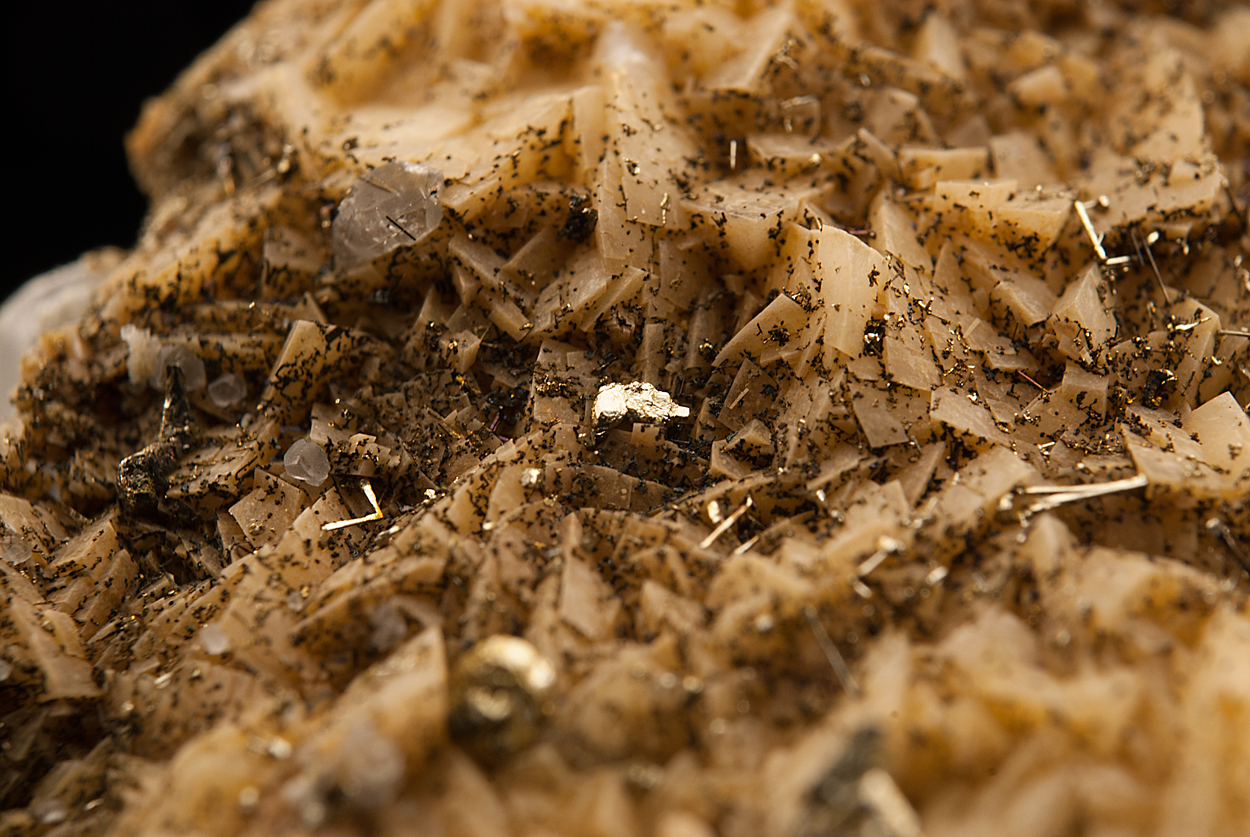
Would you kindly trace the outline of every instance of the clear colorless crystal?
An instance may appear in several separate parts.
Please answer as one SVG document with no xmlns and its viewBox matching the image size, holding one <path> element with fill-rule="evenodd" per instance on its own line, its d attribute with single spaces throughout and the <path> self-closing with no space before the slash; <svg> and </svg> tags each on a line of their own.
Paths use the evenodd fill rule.
<svg viewBox="0 0 1250 837">
<path fill-rule="evenodd" d="M 420 243 L 442 222 L 443 209 L 437 193 L 444 181 L 442 173 L 429 167 L 401 161 L 389 163 L 369 171 L 355 181 L 342 201 L 332 227 L 332 245 L 336 265 L 347 266 L 379 257 L 400 247 Z"/>
<path fill-rule="evenodd" d="M 241 377 L 234 373 L 225 373 L 207 385 L 207 393 L 211 401 L 218 407 L 225 408 L 233 406 L 241 401 L 247 394 L 246 387 Z"/>
<path fill-rule="evenodd" d="M 329 460 L 323 448 L 308 438 L 301 438 L 292 444 L 284 456 L 284 464 L 287 475 L 313 486 L 320 486 L 329 475 Z"/>
</svg>

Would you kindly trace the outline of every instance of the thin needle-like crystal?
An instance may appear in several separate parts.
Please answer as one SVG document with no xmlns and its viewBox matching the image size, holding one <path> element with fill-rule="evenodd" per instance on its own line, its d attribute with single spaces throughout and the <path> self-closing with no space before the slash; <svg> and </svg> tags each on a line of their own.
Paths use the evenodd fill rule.
<svg viewBox="0 0 1250 837">
<path fill-rule="evenodd" d="M 1107 255 L 1101 243 L 1101 238 L 1094 229 L 1084 203 L 1078 200 L 1074 202 L 1074 207 L 1087 233 L 1100 260 L 1107 261 Z"/>
<path fill-rule="evenodd" d="M 1055 508 L 1064 504 L 1142 488 L 1149 484 L 1146 475 L 1139 474 L 1133 477 L 1120 480 L 1084 485 L 1060 486 L 1029 486 L 1020 490 L 1020 495 L 1041 496 L 1045 498 L 1028 506 L 1027 511 L 1030 515 Z"/>
</svg>

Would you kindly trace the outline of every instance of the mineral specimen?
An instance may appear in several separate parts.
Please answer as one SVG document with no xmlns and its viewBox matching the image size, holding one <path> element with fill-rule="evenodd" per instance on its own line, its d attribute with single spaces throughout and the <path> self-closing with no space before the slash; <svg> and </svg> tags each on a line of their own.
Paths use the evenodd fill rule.
<svg viewBox="0 0 1250 837">
<path fill-rule="evenodd" d="M 101 283 L 82 316 L 40 338 L 15 373 L 14 416 L 0 432 L 0 833 L 28 835 L 766 835 L 1240 835 L 1250 832 L 1250 236 L 1250 11 L 1236 3 L 869 0 L 268 0 L 145 109 L 127 147 L 152 209 L 133 251 L 87 256 L 70 275 Z"/>
</svg>

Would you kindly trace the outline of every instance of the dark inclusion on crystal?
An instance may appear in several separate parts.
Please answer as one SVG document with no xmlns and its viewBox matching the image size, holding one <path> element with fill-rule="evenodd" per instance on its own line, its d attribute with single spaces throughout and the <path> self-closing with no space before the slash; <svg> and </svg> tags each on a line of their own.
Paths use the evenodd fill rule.
<svg viewBox="0 0 1250 837">
<path fill-rule="evenodd" d="M 563 226 L 558 233 L 558 238 L 567 239 L 579 243 L 587 239 L 594 231 L 597 224 L 597 211 L 589 206 L 590 197 L 575 194 L 570 200 L 568 215 Z"/>
<path fill-rule="evenodd" d="M 414 245 L 424 240 L 441 222 L 444 210 L 437 194 L 444 181 L 442 173 L 426 166 L 405 162 L 392 162 L 371 170 L 357 178 L 342 201 L 332 225 L 332 245 L 336 265 L 347 267 L 376 258 L 403 246 Z"/>
</svg>

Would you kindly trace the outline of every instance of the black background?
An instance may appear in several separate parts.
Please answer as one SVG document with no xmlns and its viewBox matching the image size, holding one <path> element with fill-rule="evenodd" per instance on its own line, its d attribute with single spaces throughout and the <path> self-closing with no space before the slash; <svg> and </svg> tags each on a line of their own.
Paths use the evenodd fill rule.
<svg viewBox="0 0 1250 837">
<path fill-rule="evenodd" d="M 27 278 L 77 258 L 81 252 L 105 245 L 132 246 L 146 208 L 146 199 L 134 184 L 123 152 L 123 136 L 136 122 L 142 101 L 165 90 L 177 75 L 251 9 L 251 0 L 122 0 L 118 2 L 60 2 L 23 0 L 5 10 L 5 93 L 2 113 L 7 148 L 2 170 L 5 211 L 0 297 L 6 296 Z"/>
</svg>

